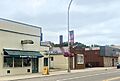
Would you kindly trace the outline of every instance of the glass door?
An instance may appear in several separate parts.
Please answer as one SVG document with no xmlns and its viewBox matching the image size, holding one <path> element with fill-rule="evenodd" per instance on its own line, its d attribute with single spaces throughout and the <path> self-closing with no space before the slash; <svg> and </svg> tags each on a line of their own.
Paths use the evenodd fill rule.
<svg viewBox="0 0 120 81">
<path fill-rule="evenodd" d="M 38 73 L 38 58 L 33 58 L 32 61 L 32 73 Z"/>
</svg>

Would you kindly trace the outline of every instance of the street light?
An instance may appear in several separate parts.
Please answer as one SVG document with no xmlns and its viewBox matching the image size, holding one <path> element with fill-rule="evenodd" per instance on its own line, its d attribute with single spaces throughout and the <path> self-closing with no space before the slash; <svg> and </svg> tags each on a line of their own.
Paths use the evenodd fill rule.
<svg viewBox="0 0 120 81">
<path fill-rule="evenodd" d="M 70 47 L 69 36 L 70 32 L 69 34 L 69 12 L 71 4 L 73 0 L 70 0 L 70 2 L 68 6 L 68 51 L 70 54 Z M 68 55 L 68 72 L 70 72 L 70 57 Z"/>
</svg>

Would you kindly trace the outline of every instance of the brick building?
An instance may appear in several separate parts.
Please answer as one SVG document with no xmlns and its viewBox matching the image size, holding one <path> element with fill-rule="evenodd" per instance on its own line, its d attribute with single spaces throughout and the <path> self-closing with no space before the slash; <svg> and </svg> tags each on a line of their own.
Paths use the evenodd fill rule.
<svg viewBox="0 0 120 81">
<path fill-rule="evenodd" d="M 107 67 L 116 66 L 118 61 L 118 55 L 116 54 L 120 53 L 120 49 L 115 48 L 107 46 L 100 46 L 102 47 L 98 47 L 84 48 L 76 47 L 72 49 L 71 48 L 71 52 L 75 53 L 74 54 L 74 57 L 71 57 L 71 69 L 82 69 L 86 67 Z M 83 59 L 85 60 L 82 60 Z M 80 62 L 82 63 L 79 63 Z"/>
<path fill-rule="evenodd" d="M 116 48 L 114 48 L 107 46 L 102 46 L 100 47 L 86 48 L 85 47 L 84 59 L 86 68 L 87 67 L 91 67 L 89 66 L 96 67 L 103 67 L 116 66 L 118 61 L 118 57 L 117 53 L 120 52 L 120 50 Z"/>
<path fill-rule="evenodd" d="M 85 59 L 84 57 L 85 65 L 87 67 L 91 67 L 89 66 L 95 67 L 99 67 L 104 66 L 103 58 L 104 57 L 100 56 L 100 48 L 90 48 L 92 49 L 86 48 L 85 51 L 84 55 Z"/>
</svg>

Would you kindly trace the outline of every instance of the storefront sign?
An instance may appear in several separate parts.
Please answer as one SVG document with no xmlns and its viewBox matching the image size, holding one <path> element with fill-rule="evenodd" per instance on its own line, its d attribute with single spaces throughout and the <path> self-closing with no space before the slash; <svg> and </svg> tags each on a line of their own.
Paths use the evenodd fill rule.
<svg viewBox="0 0 120 81">
<path fill-rule="evenodd" d="M 21 40 L 21 44 L 33 44 L 35 43 L 31 40 Z"/>
</svg>

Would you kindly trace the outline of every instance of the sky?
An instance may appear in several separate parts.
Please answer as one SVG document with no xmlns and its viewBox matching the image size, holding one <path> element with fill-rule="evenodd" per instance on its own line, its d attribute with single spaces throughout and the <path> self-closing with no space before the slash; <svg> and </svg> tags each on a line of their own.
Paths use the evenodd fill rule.
<svg viewBox="0 0 120 81">
<path fill-rule="evenodd" d="M 80 42 L 87 45 L 95 44 L 102 45 L 120 45 L 120 20 L 120 0 L 73 0 L 70 10 L 70 30 L 74 30 L 75 38 L 75 42 Z M 43 41 L 51 41 L 55 43 L 59 43 L 59 35 L 63 35 L 63 40 L 65 43 L 68 39 L 67 20 L 67 15 L 68 5 L 70 1 L 71 0 L 0 0 L 0 17 L 3 18 L 25 23 L 37 26 L 42 27 L 43 37 Z"/>
</svg>

